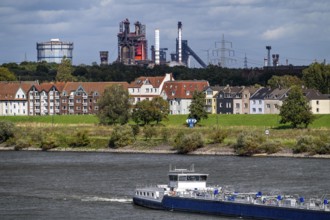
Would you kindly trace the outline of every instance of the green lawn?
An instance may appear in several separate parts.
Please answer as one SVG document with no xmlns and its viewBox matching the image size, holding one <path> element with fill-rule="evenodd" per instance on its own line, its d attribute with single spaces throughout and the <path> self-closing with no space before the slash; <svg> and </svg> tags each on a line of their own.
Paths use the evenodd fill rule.
<svg viewBox="0 0 330 220">
<path fill-rule="evenodd" d="M 222 127 L 239 126 L 252 126 L 263 127 L 276 128 L 280 126 L 279 121 L 281 116 L 275 115 L 250 115 L 252 114 L 240 115 L 227 114 L 225 115 L 209 115 L 208 119 L 201 121 L 200 126 L 218 126 Z M 6 120 L 11 121 L 17 123 L 43 123 L 66 124 L 98 124 L 99 122 L 98 118 L 94 115 L 57 115 L 53 116 L 0 116 L 0 120 Z M 315 128 L 330 128 L 330 114 L 326 115 L 316 115 L 316 120 L 308 127 Z M 169 121 L 163 121 L 162 124 L 167 125 L 176 126 L 185 125 L 186 123 L 187 115 L 169 115 Z"/>
</svg>

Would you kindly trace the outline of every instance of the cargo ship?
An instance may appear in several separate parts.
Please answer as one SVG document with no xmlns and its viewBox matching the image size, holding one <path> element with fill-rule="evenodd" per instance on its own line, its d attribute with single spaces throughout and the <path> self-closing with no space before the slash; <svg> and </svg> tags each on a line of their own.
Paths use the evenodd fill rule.
<svg viewBox="0 0 330 220">
<path fill-rule="evenodd" d="M 188 169 L 178 169 L 170 167 L 168 175 L 169 183 L 152 187 L 140 187 L 136 188 L 133 198 L 133 203 L 136 205 L 154 209 L 173 211 L 188 212 L 213 215 L 241 217 L 242 218 L 266 219 L 281 220 L 330 220 L 330 206 L 328 202 L 329 195 L 325 195 L 320 198 L 311 198 L 307 199 L 296 195 L 276 194 L 269 194 L 261 192 L 246 192 L 248 193 L 237 192 L 227 187 L 215 186 L 208 186 L 207 183 L 208 174 L 196 173 L 193 165 Z"/>
</svg>

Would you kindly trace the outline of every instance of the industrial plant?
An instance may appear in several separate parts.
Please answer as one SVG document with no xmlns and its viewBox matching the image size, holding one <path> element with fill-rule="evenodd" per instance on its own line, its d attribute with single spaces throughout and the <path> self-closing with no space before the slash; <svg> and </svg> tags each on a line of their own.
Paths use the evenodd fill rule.
<svg viewBox="0 0 330 220">
<path fill-rule="evenodd" d="M 128 65 L 132 65 L 148 63 L 147 49 L 146 30 L 146 26 L 142 24 L 138 21 L 134 23 L 135 27 L 134 33 L 130 31 L 130 23 L 128 19 L 127 19 L 119 23 L 119 33 L 117 34 L 118 40 L 118 55 L 117 62 L 119 62 Z"/>
<path fill-rule="evenodd" d="M 45 61 L 51 63 L 49 62 L 61 63 L 61 62 L 63 58 L 70 59 L 72 62 L 73 54 L 73 43 L 71 42 L 64 42 L 59 39 L 55 38 L 57 39 L 51 39 L 50 41 L 46 42 L 41 42 L 36 44 L 37 54 L 37 60 L 38 62 Z"/>
<path fill-rule="evenodd" d="M 134 23 L 135 29 L 132 33 L 130 30 L 130 21 L 127 19 L 119 23 L 119 33 L 117 34 L 118 40 L 118 55 L 117 62 L 119 62 L 127 65 L 148 64 L 152 63 L 156 65 L 161 65 L 165 64 L 174 65 L 181 65 L 188 66 L 189 62 L 189 57 L 192 56 L 202 67 L 206 67 L 206 65 L 203 61 L 188 45 L 188 41 L 182 39 L 182 22 L 178 21 L 178 37 L 176 40 L 176 52 L 171 54 L 171 61 L 172 62 L 168 63 L 166 57 L 166 52 L 169 48 L 160 48 L 160 30 L 158 29 L 155 30 L 155 45 L 151 45 L 151 60 L 148 60 L 147 47 L 148 43 L 146 37 L 146 26 L 142 24 L 138 21 Z"/>
</svg>

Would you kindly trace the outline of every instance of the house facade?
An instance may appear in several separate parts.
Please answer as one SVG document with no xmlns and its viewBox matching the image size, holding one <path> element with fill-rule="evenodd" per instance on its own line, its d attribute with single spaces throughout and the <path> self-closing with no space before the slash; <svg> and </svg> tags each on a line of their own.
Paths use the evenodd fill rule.
<svg viewBox="0 0 330 220">
<path fill-rule="evenodd" d="M 205 95 L 205 108 L 206 112 L 212 114 L 216 114 L 217 112 L 216 106 L 217 107 L 216 103 L 216 98 L 218 93 L 221 89 L 221 87 L 217 86 L 209 86 L 211 87 L 207 87 L 204 91 Z"/>
<path fill-rule="evenodd" d="M 282 106 L 283 102 L 287 97 L 290 90 L 289 88 L 283 88 L 285 89 L 277 88 L 271 91 L 265 96 L 264 103 L 264 114 L 279 114 L 280 112 L 280 107 Z"/>
<path fill-rule="evenodd" d="M 151 100 L 155 97 L 159 97 L 162 91 L 165 82 L 170 81 L 174 81 L 174 79 L 171 73 L 166 73 L 165 76 L 147 77 L 140 77 L 136 79 L 128 85 L 128 91 L 130 95 L 132 101 L 130 102 L 134 105 L 139 102 L 145 100 Z"/>
<path fill-rule="evenodd" d="M 306 97 L 309 102 L 310 107 L 313 114 L 329 114 L 330 112 L 330 94 L 322 94 L 318 91 L 313 89 L 307 89 L 303 90 L 304 97 Z"/>
<path fill-rule="evenodd" d="M 209 85 L 208 81 L 200 80 L 184 80 L 182 81 L 168 81 L 164 83 L 163 89 L 161 95 L 161 97 L 169 102 L 170 112 L 170 114 L 189 114 L 189 107 L 192 101 L 192 99 L 194 91 L 196 91 L 203 92 Z"/>
<path fill-rule="evenodd" d="M 27 92 L 31 85 L 37 84 L 39 82 L 0 82 L 0 115 L 7 116 L 24 115 L 28 115 L 28 111 Z"/>
<path fill-rule="evenodd" d="M 265 114 L 265 98 L 270 94 L 271 90 L 270 88 L 259 88 L 250 98 L 250 114 Z"/>
<path fill-rule="evenodd" d="M 45 83 L 40 85 L 36 85 L 31 87 L 28 93 L 28 101 L 29 115 L 50 115 L 59 114 L 63 115 L 68 114 L 96 114 L 98 111 L 98 107 L 97 102 L 100 97 L 104 92 L 106 88 L 116 84 L 123 86 L 124 90 L 128 88 L 128 82 L 70 82 L 64 83 L 60 82 L 58 83 Z"/>
</svg>

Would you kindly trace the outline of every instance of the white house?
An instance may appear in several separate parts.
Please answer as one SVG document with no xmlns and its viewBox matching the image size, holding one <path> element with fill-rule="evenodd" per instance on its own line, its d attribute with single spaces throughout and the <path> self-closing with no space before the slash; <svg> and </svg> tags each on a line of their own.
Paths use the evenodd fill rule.
<svg viewBox="0 0 330 220">
<path fill-rule="evenodd" d="M 208 81 L 200 80 L 201 81 L 195 80 L 187 80 L 183 81 L 171 81 L 165 82 L 161 96 L 163 99 L 168 100 L 170 108 L 170 114 L 189 114 L 189 107 L 192 101 L 192 99 L 194 91 L 198 91 L 203 92 L 209 85 Z"/>
<path fill-rule="evenodd" d="M 145 100 L 151 100 L 155 97 L 159 97 L 162 91 L 165 82 L 170 81 L 174 81 L 174 79 L 172 75 L 172 73 L 166 73 L 165 76 L 147 77 L 146 76 L 140 77 L 131 82 L 128 87 L 128 91 L 130 95 L 132 100 L 132 104 L 134 105 L 139 102 Z"/>
<path fill-rule="evenodd" d="M 23 115 L 28 115 L 28 111 L 27 92 L 31 85 L 38 82 L 0 82 L 0 115 L 6 116 Z"/>
</svg>

